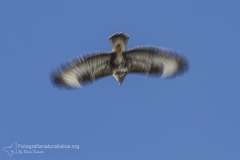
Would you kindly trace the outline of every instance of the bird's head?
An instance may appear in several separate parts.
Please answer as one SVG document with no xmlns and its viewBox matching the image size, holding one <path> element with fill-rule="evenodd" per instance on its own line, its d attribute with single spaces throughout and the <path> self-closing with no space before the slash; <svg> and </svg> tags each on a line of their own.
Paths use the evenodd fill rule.
<svg viewBox="0 0 240 160">
<path fill-rule="evenodd" d="M 118 70 L 120 71 L 114 71 L 113 75 L 116 79 L 118 82 L 120 86 L 124 80 L 125 76 L 126 76 L 126 72 L 124 71 Z"/>
</svg>

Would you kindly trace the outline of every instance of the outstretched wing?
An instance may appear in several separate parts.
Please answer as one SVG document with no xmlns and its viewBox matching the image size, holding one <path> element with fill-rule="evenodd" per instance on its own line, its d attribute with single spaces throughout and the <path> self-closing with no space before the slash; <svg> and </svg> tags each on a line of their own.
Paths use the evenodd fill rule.
<svg viewBox="0 0 240 160">
<path fill-rule="evenodd" d="M 52 74 L 51 76 L 53 83 L 59 86 L 63 86 L 71 88 L 81 87 L 84 84 L 93 82 L 94 80 L 102 77 L 107 76 L 112 74 L 111 63 L 112 52 L 105 52 L 101 53 L 98 53 L 94 55 L 91 55 L 82 59 L 79 59 L 69 64 L 64 66 L 58 71 Z"/>
<path fill-rule="evenodd" d="M 130 74 L 131 73 L 144 73 L 146 74 L 160 76 L 164 78 L 168 77 L 172 77 L 178 73 L 185 71 L 188 67 L 188 64 L 185 58 L 180 56 L 180 55 L 173 51 L 168 49 L 163 48 L 147 47 L 137 47 L 124 52 L 124 56 L 127 61 L 127 66 Z"/>
</svg>

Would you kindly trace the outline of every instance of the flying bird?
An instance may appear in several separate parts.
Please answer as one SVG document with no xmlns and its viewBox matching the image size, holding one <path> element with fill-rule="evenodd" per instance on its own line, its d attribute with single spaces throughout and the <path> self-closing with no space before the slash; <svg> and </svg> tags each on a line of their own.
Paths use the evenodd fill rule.
<svg viewBox="0 0 240 160">
<path fill-rule="evenodd" d="M 122 32 L 112 34 L 109 38 L 112 47 L 112 51 L 108 52 L 100 52 L 93 54 L 88 55 L 82 58 L 77 59 L 69 64 L 62 66 L 59 70 L 52 73 L 51 76 L 52 81 L 55 85 L 70 88 L 77 88 L 94 81 L 98 79 L 106 76 L 113 75 L 121 86 L 123 82 L 125 77 L 128 73 L 141 73 L 149 75 L 165 78 L 174 76 L 185 71 L 188 67 L 187 60 L 176 52 L 169 49 L 163 48 L 159 48 L 150 46 L 140 47 L 136 47 L 125 51 L 129 36 Z"/>
</svg>

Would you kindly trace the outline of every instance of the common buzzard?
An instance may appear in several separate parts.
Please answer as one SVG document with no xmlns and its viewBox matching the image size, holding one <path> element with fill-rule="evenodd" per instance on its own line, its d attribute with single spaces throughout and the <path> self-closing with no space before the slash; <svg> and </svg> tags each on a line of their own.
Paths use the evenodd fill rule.
<svg viewBox="0 0 240 160">
<path fill-rule="evenodd" d="M 169 77 L 175 76 L 179 73 L 183 73 L 188 67 L 187 60 L 176 52 L 165 48 L 160 48 L 148 46 L 144 47 L 137 47 L 125 51 L 125 50 L 129 37 L 127 34 L 120 32 L 121 33 L 116 33 L 109 37 L 110 43 L 111 41 L 112 51 L 108 52 L 100 52 L 86 56 L 87 57 L 80 58 L 62 67 L 57 71 L 51 74 L 52 82 L 58 86 L 61 86 L 71 88 L 76 88 L 92 82 L 97 79 L 107 76 L 112 75 L 115 77 L 119 84 L 123 84 L 122 83 L 125 77 L 129 73 L 143 73 L 148 75 L 152 75 L 164 78 Z"/>
</svg>

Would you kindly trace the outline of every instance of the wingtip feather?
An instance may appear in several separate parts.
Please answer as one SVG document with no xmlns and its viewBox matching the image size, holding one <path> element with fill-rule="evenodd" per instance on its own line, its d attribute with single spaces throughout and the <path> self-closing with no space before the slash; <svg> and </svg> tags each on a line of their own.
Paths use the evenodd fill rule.
<svg viewBox="0 0 240 160">
<path fill-rule="evenodd" d="M 78 79 L 74 79 L 70 77 L 71 78 L 68 78 L 59 73 L 52 73 L 50 77 L 53 84 L 54 85 L 57 87 L 62 88 L 70 88 L 68 89 L 72 88 L 70 89 L 75 88 L 79 88 L 81 87 L 80 83 L 76 80 Z"/>
</svg>

